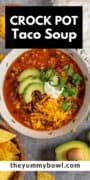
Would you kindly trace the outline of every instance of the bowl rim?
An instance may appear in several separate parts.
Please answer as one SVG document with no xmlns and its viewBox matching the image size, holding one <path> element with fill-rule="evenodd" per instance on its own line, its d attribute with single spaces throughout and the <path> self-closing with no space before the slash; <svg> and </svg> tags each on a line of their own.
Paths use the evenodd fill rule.
<svg viewBox="0 0 90 180">
<path fill-rule="evenodd" d="M 76 116 L 74 122 L 73 120 L 64 126 L 60 129 L 45 131 L 37 131 L 24 126 L 13 118 L 6 106 L 3 95 L 3 86 L 4 78 L 8 68 L 16 58 L 22 54 L 26 51 L 32 49 L 30 48 L 28 49 L 14 49 L 9 52 L 6 56 L 2 62 L 0 66 L 0 82 L 1 80 L 0 89 L 0 108 L 1 114 L 2 116 L 5 120 L 11 127 L 17 131 L 22 134 L 33 138 L 42 139 L 46 139 L 53 138 L 64 135 L 65 134 L 71 131 L 72 131 L 73 128 L 77 128 L 77 127 L 80 123 L 82 121 L 85 119 L 89 111 L 90 107 L 90 102 L 89 104 L 90 96 L 87 98 L 89 98 L 87 103 L 86 108 L 84 103 L 84 108 L 82 108 L 83 106 L 83 104 Z M 89 85 L 90 81 L 90 78 L 89 80 L 90 74 L 90 73 L 86 64 L 83 60 L 76 52 L 71 49 L 65 49 L 55 48 L 58 49 L 72 57 L 72 59 L 76 61 L 75 57 L 77 57 L 79 63 L 83 66 L 84 66 L 86 75 L 87 75 L 88 79 L 89 82 L 87 82 Z M 80 116 L 80 112 L 82 112 L 83 117 Z M 83 112 L 84 109 L 84 114 Z M 90 91 L 90 88 L 89 89 Z M 85 97 L 84 98 L 85 100 Z"/>
</svg>

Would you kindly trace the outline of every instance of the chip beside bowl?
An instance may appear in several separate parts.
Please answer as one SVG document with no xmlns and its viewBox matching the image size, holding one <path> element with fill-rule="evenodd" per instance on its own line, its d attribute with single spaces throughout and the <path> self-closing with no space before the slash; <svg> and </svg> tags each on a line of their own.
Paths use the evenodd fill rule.
<svg viewBox="0 0 90 180">
<path fill-rule="evenodd" d="M 18 138 L 16 133 L 3 121 L 5 120 L 0 120 L 0 133 L 3 133 L 1 134 L 0 135 L 0 160 L 5 161 L 12 161 L 16 160 L 19 161 L 23 161 L 25 159 L 24 152 L 23 152 L 21 144 Z M 23 172 L 13 172 L 7 171 L 3 172 L 5 171 L 0 171 L 0 179 L 3 179 L 3 176 L 5 180 L 8 180 L 9 178 L 15 180 L 22 180 L 23 176 Z"/>
</svg>

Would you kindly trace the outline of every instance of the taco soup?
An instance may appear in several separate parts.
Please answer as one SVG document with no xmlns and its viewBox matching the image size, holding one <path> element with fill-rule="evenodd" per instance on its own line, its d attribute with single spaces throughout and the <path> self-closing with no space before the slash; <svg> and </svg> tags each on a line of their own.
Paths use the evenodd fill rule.
<svg viewBox="0 0 90 180">
<path fill-rule="evenodd" d="M 73 59 L 69 56 L 63 52 L 57 49 L 33 49 L 26 51 L 15 60 L 9 67 L 5 77 L 3 90 L 5 102 L 9 111 L 15 120 L 28 127 L 35 130 L 51 130 L 58 129 L 65 125 L 71 121 L 73 121 L 81 106 L 83 102 L 85 91 L 85 81 L 82 73 L 79 67 Z"/>
</svg>

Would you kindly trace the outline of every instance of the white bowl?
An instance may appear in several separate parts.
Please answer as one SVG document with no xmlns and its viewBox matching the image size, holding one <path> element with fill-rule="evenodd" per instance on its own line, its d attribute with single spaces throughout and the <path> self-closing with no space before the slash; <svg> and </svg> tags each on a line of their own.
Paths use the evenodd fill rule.
<svg viewBox="0 0 90 180">
<path fill-rule="evenodd" d="M 67 54 L 77 63 L 81 70 L 85 78 L 86 83 L 86 87 L 84 100 L 83 104 L 80 109 L 76 116 L 75 117 L 75 121 L 72 121 L 60 129 L 47 131 L 39 131 L 33 130 L 27 127 L 26 127 L 20 123 L 15 120 L 12 116 L 8 110 L 4 100 L 3 91 L 3 85 L 5 76 L 7 71 L 9 67 L 15 59 L 19 56 L 24 52 L 30 49 L 14 49 L 7 55 L 3 61 L 0 66 L 0 111 L 2 116 L 5 120 L 12 128 L 21 133 L 25 135 L 33 138 L 44 139 L 49 138 L 53 138 L 59 136 L 61 136 L 71 131 L 72 129 L 77 127 L 81 121 L 85 119 L 90 108 L 90 74 L 88 69 L 84 61 L 73 50 L 62 49 L 60 50 L 64 52 Z"/>
</svg>

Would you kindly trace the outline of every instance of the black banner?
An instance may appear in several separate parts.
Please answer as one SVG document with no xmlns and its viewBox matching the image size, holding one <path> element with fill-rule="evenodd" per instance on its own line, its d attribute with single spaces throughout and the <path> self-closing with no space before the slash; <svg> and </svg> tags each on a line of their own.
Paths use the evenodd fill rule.
<svg viewBox="0 0 90 180">
<path fill-rule="evenodd" d="M 6 7 L 6 48 L 56 48 L 82 48 L 82 7 L 78 6 L 72 6 L 70 7 Z"/>
</svg>

